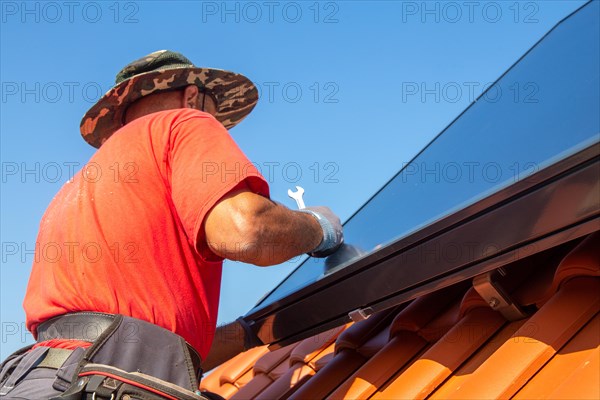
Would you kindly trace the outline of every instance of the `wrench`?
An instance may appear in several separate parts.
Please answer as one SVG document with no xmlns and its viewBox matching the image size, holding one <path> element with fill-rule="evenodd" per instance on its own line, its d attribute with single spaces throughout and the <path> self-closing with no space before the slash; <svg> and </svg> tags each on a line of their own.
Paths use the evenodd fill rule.
<svg viewBox="0 0 600 400">
<path fill-rule="evenodd" d="M 288 196 L 295 200 L 299 209 L 303 209 L 305 208 L 305 204 L 303 200 L 304 189 L 300 186 L 296 186 L 296 192 L 294 192 L 290 189 L 288 189 Z"/>
</svg>

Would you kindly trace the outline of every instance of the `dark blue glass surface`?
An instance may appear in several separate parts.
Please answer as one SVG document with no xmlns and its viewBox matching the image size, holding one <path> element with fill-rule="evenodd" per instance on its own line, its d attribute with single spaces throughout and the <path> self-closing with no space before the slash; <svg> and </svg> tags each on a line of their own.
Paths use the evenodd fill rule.
<svg viewBox="0 0 600 400">
<path fill-rule="evenodd" d="M 328 259 L 307 259 L 258 305 L 265 306 L 319 279 L 323 276 L 340 270 L 362 256 L 368 254 L 459 210 L 599 141 L 600 135 L 600 63 L 599 24 L 600 2 L 594 1 L 563 21 L 479 98 L 416 157 L 407 165 L 399 165 L 401 171 L 344 224 L 345 240 L 348 246 Z"/>
</svg>

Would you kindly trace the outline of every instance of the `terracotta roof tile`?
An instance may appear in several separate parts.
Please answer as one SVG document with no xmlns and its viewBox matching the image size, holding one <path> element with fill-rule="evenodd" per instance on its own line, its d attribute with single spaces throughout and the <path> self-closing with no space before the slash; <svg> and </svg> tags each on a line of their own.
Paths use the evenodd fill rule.
<svg viewBox="0 0 600 400">
<path fill-rule="evenodd" d="M 589 236 L 583 241 L 562 260 L 555 273 L 552 283 L 540 304 L 552 297 L 559 287 L 573 277 L 582 276 L 600 276 L 600 254 L 597 249 L 600 249 L 600 233 L 596 233 Z"/>
<path fill-rule="evenodd" d="M 381 351 L 376 354 L 348 379 L 328 398 L 333 399 L 341 399 L 345 398 L 352 399 L 368 398 L 371 395 L 389 379 L 395 375 L 401 368 L 422 351 L 422 350 L 428 343 L 414 332 L 402 332 L 394 336 Z"/>
<path fill-rule="evenodd" d="M 574 334 L 598 311 L 599 304 L 600 282 L 595 278 L 579 278 L 570 281 L 536 313 L 510 338 L 480 366 L 459 389 L 446 398 L 451 399 L 507 398 L 515 394 L 555 353 Z"/>
<path fill-rule="evenodd" d="M 290 363 L 299 363 L 310 364 L 312 360 L 319 356 L 320 353 L 334 343 L 339 334 L 346 328 L 344 327 L 335 328 L 314 336 L 301 342 L 292 352 L 290 356 Z M 333 347 L 331 349 L 333 352 Z"/>
<path fill-rule="evenodd" d="M 267 346 L 261 346 L 240 354 L 227 362 L 216 368 L 212 372 L 202 379 L 200 389 L 222 394 L 223 397 L 230 397 L 239 389 L 232 383 L 236 380 L 231 376 L 239 377 L 252 368 L 257 359 L 263 355 L 269 353 Z M 229 377 L 229 382 L 225 377 Z"/>
<path fill-rule="evenodd" d="M 376 354 L 388 343 L 390 335 L 390 325 L 375 335 L 358 348 L 354 350 L 359 354 L 366 360 L 370 358 Z"/>
<path fill-rule="evenodd" d="M 392 337 L 401 331 L 409 331 L 418 332 L 439 314 L 445 311 L 449 306 L 453 305 L 453 301 L 459 299 L 465 294 L 462 286 L 456 286 L 448 287 L 421 297 L 415 300 L 404 309 L 398 315 L 394 320 L 390 329 L 390 336 Z"/>
<path fill-rule="evenodd" d="M 594 356 L 590 358 L 590 361 L 582 365 L 576 370 L 563 380 L 563 384 L 558 387 L 555 391 L 550 394 L 548 398 L 555 399 L 585 399 L 596 400 L 600 398 L 600 383 L 598 377 L 600 369 L 600 362 L 597 350 Z"/>
<path fill-rule="evenodd" d="M 337 352 L 343 349 L 357 349 L 363 345 L 374 336 L 383 330 L 388 328 L 391 322 L 395 317 L 400 309 L 401 311 L 404 307 L 399 308 L 394 308 L 380 312 L 359 323 L 353 325 L 339 335 L 336 341 L 336 352 Z"/>
<path fill-rule="evenodd" d="M 250 399 L 254 397 L 262 392 L 275 381 L 265 374 L 257 374 L 247 385 L 243 387 L 232 396 L 225 396 L 219 391 L 213 391 L 213 393 L 216 393 L 226 398 L 231 399 Z"/>
<path fill-rule="evenodd" d="M 514 399 L 551 398 L 555 399 L 564 398 L 600 398 L 600 347 L 598 341 L 600 334 L 600 315 L 596 315 L 592 320 L 557 353 L 541 371 L 537 374 L 515 395 Z"/>
<path fill-rule="evenodd" d="M 267 400 L 287 398 L 312 376 L 316 373 L 313 369 L 306 365 L 301 363 L 294 363 L 285 373 L 265 390 L 256 396 L 251 398 L 262 400 Z"/>
<path fill-rule="evenodd" d="M 244 357 L 234 364 L 229 366 L 226 370 L 221 373 L 220 380 L 221 385 L 228 383 L 235 384 L 235 382 L 252 369 L 256 359 L 262 354 L 264 354 L 269 350 L 263 348 L 258 351 L 254 352 L 251 351 L 244 353 L 245 357 Z"/>
<path fill-rule="evenodd" d="M 261 357 L 250 354 L 238 357 L 214 371 L 221 378 L 207 377 L 201 384 L 227 398 L 242 399 L 325 399 L 410 399 L 553 398 L 600 398 L 600 262 L 598 254 L 600 235 L 595 235 L 546 255 L 531 259 L 541 265 L 521 263 L 508 292 L 516 290 L 514 299 L 526 299 L 539 305 L 527 318 L 512 322 L 493 310 L 473 288 L 464 284 L 440 290 L 417 299 L 409 304 L 381 312 L 349 327 L 341 327 L 305 340 L 290 349 L 264 354 L 264 348 L 256 351 Z M 574 249 L 564 258 L 565 250 Z"/>
<path fill-rule="evenodd" d="M 290 400 L 317 399 L 323 399 L 332 391 L 343 382 L 367 360 L 356 351 L 346 348 L 342 348 L 331 360 L 328 364 L 321 368 L 317 374 L 295 392 L 290 398 Z"/>
<path fill-rule="evenodd" d="M 430 394 L 482 345 L 506 323 L 505 319 L 499 314 L 488 307 L 474 309 L 466 315 L 436 343 L 424 353 L 387 387 L 381 390 L 373 399 L 405 398 L 424 398 Z"/>
<path fill-rule="evenodd" d="M 511 338 L 514 333 L 527 321 L 525 319 L 507 324 L 478 351 L 459 368 L 445 381 L 443 385 L 437 388 L 428 398 L 438 400 L 446 399 L 462 387 L 462 385 L 470 379 L 475 371 L 504 343 Z"/>
<path fill-rule="evenodd" d="M 261 373 L 268 374 L 279 365 L 285 361 L 287 361 L 292 351 L 299 343 L 294 343 L 294 344 L 287 346 L 281 348 L 270 352 L 267 352 L 256 361 L 254 365 L 254 373 L 257 374 Z"/>
</svg>

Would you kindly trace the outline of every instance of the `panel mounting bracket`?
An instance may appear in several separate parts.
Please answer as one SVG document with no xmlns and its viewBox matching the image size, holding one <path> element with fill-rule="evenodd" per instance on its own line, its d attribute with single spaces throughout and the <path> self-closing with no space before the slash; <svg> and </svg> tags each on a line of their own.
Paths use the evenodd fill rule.
<svg viewBox="0 0 600 400">
<path fill-rule="evenodd" d="M 478 293 L 489 305 L 492 309 L 499 312 L 509 321 L 516 321 L 527 317 L 527 314 L 512 299 L 506 292 L 498 281 L 499 277 L 507 275 L 503 268 L 501 268 L 476 276 L 473 280 L 473 284 L 474 288 Z"/>
<path fill-rule="evenodd" d="M 348 315 L 353 322 L 359 322 L 365 320 L 371 316 L 373 314 L 374 310 L 370 307 L 365 307 L 367 308 L 360 308 L 352 311 L 348 313 Z"/>
</svg>

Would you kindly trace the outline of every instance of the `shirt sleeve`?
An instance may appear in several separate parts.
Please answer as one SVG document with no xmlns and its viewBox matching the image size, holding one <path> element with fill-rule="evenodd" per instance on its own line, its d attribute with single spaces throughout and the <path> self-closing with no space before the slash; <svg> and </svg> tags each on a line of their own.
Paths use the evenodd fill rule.
<svg viewBox="0 0 600 400">
<path fill-rule="evenodd" d="M 269 197 L 269 188 L 267 182 L 253 163 L 249 161 L 221 123 L 206 113 L 198 112 L 174 123 L 170 137 L 170 146 L 171 192 L 174 206 L 182 222 L 189 241 L 204 259 L 216 260 L 221 258 L 209 251 L 203 229 L 203 223 L 207 214 L 227 193 L 238 187 L 246 187 L 255 193 Z"/>
</svg>

